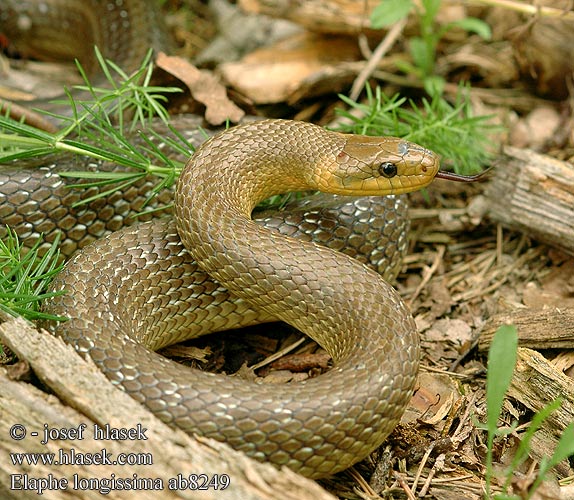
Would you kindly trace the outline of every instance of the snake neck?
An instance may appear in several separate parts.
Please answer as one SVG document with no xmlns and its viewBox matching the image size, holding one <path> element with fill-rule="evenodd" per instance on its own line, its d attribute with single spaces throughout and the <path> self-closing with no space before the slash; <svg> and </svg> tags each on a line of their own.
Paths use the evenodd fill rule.
<svg viewBox="0 0 574 500">
<path fill-rule="evenodd" d="M 317 153 L 335 155 L 337 150 L 344 147 L 344 138 L 337 142 L 320 127 L 308 123 L 279 120 L 264 120 L 231 129 L 213 137 L 202 145 L 190 159 L 179 179 L 175 193 L 175 218 L 184 244 L 200 264 L 211 253 L 229 253 L 229 249 L 239 246 L 240 231 L 253 237 L 253 241 L 266 241 L 275 237 L 270 231 L 263 229 L 251 220 L 251 212 L 260 201 L 273 195 L 289 192 L 316 189 L 312 182 L 314 163 L 317 159 Z M 211 272 L 203 265 L 204 270 Z"/>
<path fill-rule="evenodd" d="M 250 219 L 251 209 L 262 199 L 270 195 L 293 190 L 305 190 L 313 188 L 308 176 L 318 155 L 327 154 L 335 155 L 340 146 L 338 135 L 326 137 L 318 126 L 297 124 L 297 134 L 290 134 L 282 121 L 270 121 L 266 123 L 267 133 L 262 132 L 261 122 L 254 131 L 249 125 L 233 129 L 218 136 L 201 147 L 189 162 L 181 176 L 176 189 L 175 210 L 176 223 L 184 245 L 202 268 L 235 295 L 304 332 L 321 344 L 336 359 L 341 359 L 358 347 L 352 342 L 342 343 L 335 339 L 342 337 L 342 332 L 352 334 L 346 338 L 354 338 L 353 332 L 369 323 L 374 332 L 381 330 L 381 315 L 389 315 L 389 304 L 380 297 L 391 295 L 394 299 L 390 307 L 400 309 L 404 307 L 392 288 L 377 274 L 347 256 L 313 244 L 294 240 L 261 227 Z M 232 154 L 222 153 L 231 150 Z"/>
<path fill-rule="evenodd" d="M 302 122 L 294 122 L 282 120 L 266 120 L 234 128 L 214 137 L 203 145 L 190 160 L 188 167 L 189 176 L 183 175 L 179 185 L 190 184 L 198 195 L 201 193 L 215 202 L 225 205 L 226 210 L 238 210 L 245 216 L 249 218 L 254 207 L 262 200 L 272 195 L 295 191 L 314 190 L 318 189 L 313 177 L 316 162 L 323 156 L 334 157 L 345 145 L 345 138 L 341 135 L 330 133 L 315 125 Z"/>
</svg>

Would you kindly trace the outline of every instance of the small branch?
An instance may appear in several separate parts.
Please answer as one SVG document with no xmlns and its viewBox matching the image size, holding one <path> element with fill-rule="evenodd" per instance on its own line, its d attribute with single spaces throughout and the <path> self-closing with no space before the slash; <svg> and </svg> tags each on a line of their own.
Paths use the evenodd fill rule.
<svg viewBox="0 0 574 500">
<path fill-rule="evenodd" d="M 560 18 L 566 20 L 574 20 L 574 12 L 556 8 L 539 5 L 534 5 L 511 0 L 473 0 L 475 1 L 472 3 L 504 8 L 527 14 L 536 15 L 542 17 L 547 17 Z"/>
<path fill-rule="evenodd" d="M 0 114 L 8 113 L 11 118 L 17 121 L 23 120 L 26 124 L 53 134 L 58 131 L 54 124 L 47 120 L 45 116 L 37 112 L 12 102 L 0 98 Z"/>
<path fill-rule="evenodd" d="M 444 245 L 438 246 L 438 250 L 432 265 L 425 270 L 423 278 L 421 282 L 411 297 L 408 302 L 409 307 L 413 307 L 412 306 L 415 300 L 418 296 L 422 290 L 427 284 L 436 271 L 444 255 L 446 248 Z"/>
<path fill-rule="evenodd" d="M 375 70 L 381 59 L 393 45 L 402 32 L 406 24 L 406 19 L 402 19 L 392 27 L 373 53 L 366 65 L 360 72 L 354 82 L 350 94 L 350 98 L 353 100 L 357 100 L 364 87 L 365 83 L 369 77 Z"/>
</svg>

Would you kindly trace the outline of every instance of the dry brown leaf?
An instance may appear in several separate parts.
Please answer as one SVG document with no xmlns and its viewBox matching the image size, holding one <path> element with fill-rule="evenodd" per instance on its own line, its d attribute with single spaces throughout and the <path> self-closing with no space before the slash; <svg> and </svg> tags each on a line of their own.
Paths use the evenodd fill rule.
<svg viewBox="0 0 574 500">
<path fill-rule="evenodd" d="M 427 331 L 425 336 L 427 340 L 433 340 L 439 342 L 449 342 L 455 346 L 464 344 L 472 339 L 472 335 L 471 328 L 468 323 L 462 320 L 445 318 L 437 321 L 432 328 Z"/>
<path fill-rule="evenodd" d="M 442 421 L 449 412 L 452 407 L 454 401 L 459 397 L 458 390 L 451 377 L 445 374 L 421 372 L 419 376 L 416 389 L 408 408 L 401 421 L 404 424 L 417 420 L 421 420 L 431 425 L 435 425 Z"/>
<path fill-rule="evenodd" d="M 532 308 L 540 309 L 546 306 L 559 308 L 574 307 L 574 258 L 571 258 L 560 265 L 553 268 L 550 273 L 541 280 L 541 287 L 532 282 L 528 283 L 525 287 L 523 295 L 523 300 L 524 304 Z"/>
<path fill-rule="evenodd" d="M 323 37 L 309 33 L 302 33 L 288 38 L 272 46 L 257 50 L 247 55 L 240 62 L 226 63 L 219 66 L 219 70 L 226 82 L 257 104 L 268 104 L 292 100 L 294 94 L 300 97 L 299 90 L 311 80 L 313 89 L 321 89 L 320 79 L 329 78 L 329 92 L 336 91 L 339 87 L 336 68 L 339 63 L 357 60 L 360 56 L 356 43 L 346 37 Z M 350 76 L 341 71 L 340 75 L 348 84 Z"/>
<path fill-rule="evenodd" d="M 228 120 L 235 123 L 239 122 L 243 117 L 245 113 L 227 97 L 227 93 L 226 89 L 220 82 L 217 77 L 207 70 L 200 70 L 181 57 L 173 56 L 168 56 L 164 53 L 160 52 L 157 57 L 156 62 L 157 66 L 182 81 L 189 89 L 193 98 L 205 105 L 206 109 L 205 113 L 205 117 L 208 123 L 215 126 L 224 124 Z"/>
</svg>

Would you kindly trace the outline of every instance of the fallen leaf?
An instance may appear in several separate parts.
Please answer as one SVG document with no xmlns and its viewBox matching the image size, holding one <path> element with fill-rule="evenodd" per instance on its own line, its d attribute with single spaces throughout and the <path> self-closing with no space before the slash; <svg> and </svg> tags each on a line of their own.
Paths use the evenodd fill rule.
<svg viewBox="0 0 574 500">
<path fill-rule="evenodd" d="M 164 53 L 160 52 L 156 59 L 157 66 L 179 79 L 188 87 L 194 99 L 206 106 L 205 115 L 205 119 L 212 125 L 222 125 L 228 120 L 235 123 L 239 122 L 245 115 L 244 111 L 232 102 L 227 96 L 227 91 L 215 75 L 209 71 L 205 70 L 200 70 L 181 57 L 175 56 L 168 56 Z"/>
<path fill-rule="evenodd" d="M 309 93 L 304 96 L 300 94 L 304 87 L 308 92 L 314 91 L 316 95 L 326 91 L 333 92 L 341 90 L 344 84 L 349 84 L 355 74 L 345 69 L 345 63 L 356 61 L 360 57 L 356 44 L 346 37 L 323 37 L 310 33 L 301 33 L 283 40 L 274 45 L 251 52 L 240 61 L 220 65 L 219 70 L 225 82 L 237 90 L 257 104 L 267 104 L 287 101 L 292 102 L 303 97 L 310 97 Z M 328 86 L 320 84 L 326 81 L 330 82 Z"/>
<path fill-rule="evenodd" d="M 415 392 L 403 417 L 401 423 L 405 424 L 415 420 L 419 420 L 432 425 L 436 425 L 443 420 L 445 416 L 449 413 L 455 400 L 460 396 L 456 385 L 448 375 L 439 373 L 421 372 L 419 376 Z"/>
</svg>

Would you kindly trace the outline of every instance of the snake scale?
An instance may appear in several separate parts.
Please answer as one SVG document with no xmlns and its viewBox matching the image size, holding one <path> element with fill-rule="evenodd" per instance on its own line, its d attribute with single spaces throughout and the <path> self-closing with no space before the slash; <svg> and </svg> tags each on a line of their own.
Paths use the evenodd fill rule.
<svg viewBox="0 0 574 500">
<path fill-rule="evenodd" d="M 365 196 L 397 195 L 427 186 L 438 173 L 439 161 L 434 153 L 401 139 L 343 135 L 304 122 L 265 120 L 232 128 L 210 139 L 192 156 L 179 180 L 175 191 L 175 217 L 142 223 L 116 231 L 77 252 L 53 283 L 54 289 L 69 292 L 46 303 L 46 311 L 71 317 L 53 331 L 93 360 L 107 376 L 164 421 L 185 430 L 224 441 L 255 458 L 287 466 L 313 479 L 346 469 L 379 446 L 399 420 L 411 396 L 418 368 L 419 348 L 414 321 L 396 291 L 381 276 L 350 257 L 310 241 L 300 241 L 252 221 L 251 213 L 257 202 L 271 195 L 288 191 L 315 190 L 342 195 Z M 336 365 L 326 374 L 300 383 L 276 388 L 185 368 L 152 352 L 163 346 L 202 334 L 272 320 L 283 320 L 313 338 L 331 354 Z M 390 236 L 405 217 L 402 198 L 389 197 L 384 203 L 389 210 L 382 220 L 398 219 L 379 227 L 380 240 L 373 245 L 382 254 L 387 243 L 394 252 L 400 246 Z M 115 5 L 108 12 L 129 12 L 149 3 L 125 0 L 118 2 L 90 2 L 90 6 Z M 126 17 L 126 32 L 145 27 L 151 16 Z M 360 207 L 367 199 L 345 205 L 369 223 Z M 32 2 L 7 2 L 15 8 Z M 3 185 L 14 185 L 11 172 Z M 32 177 L 31 184 L 42 184 L 42 179 Z"/>
</svg>

